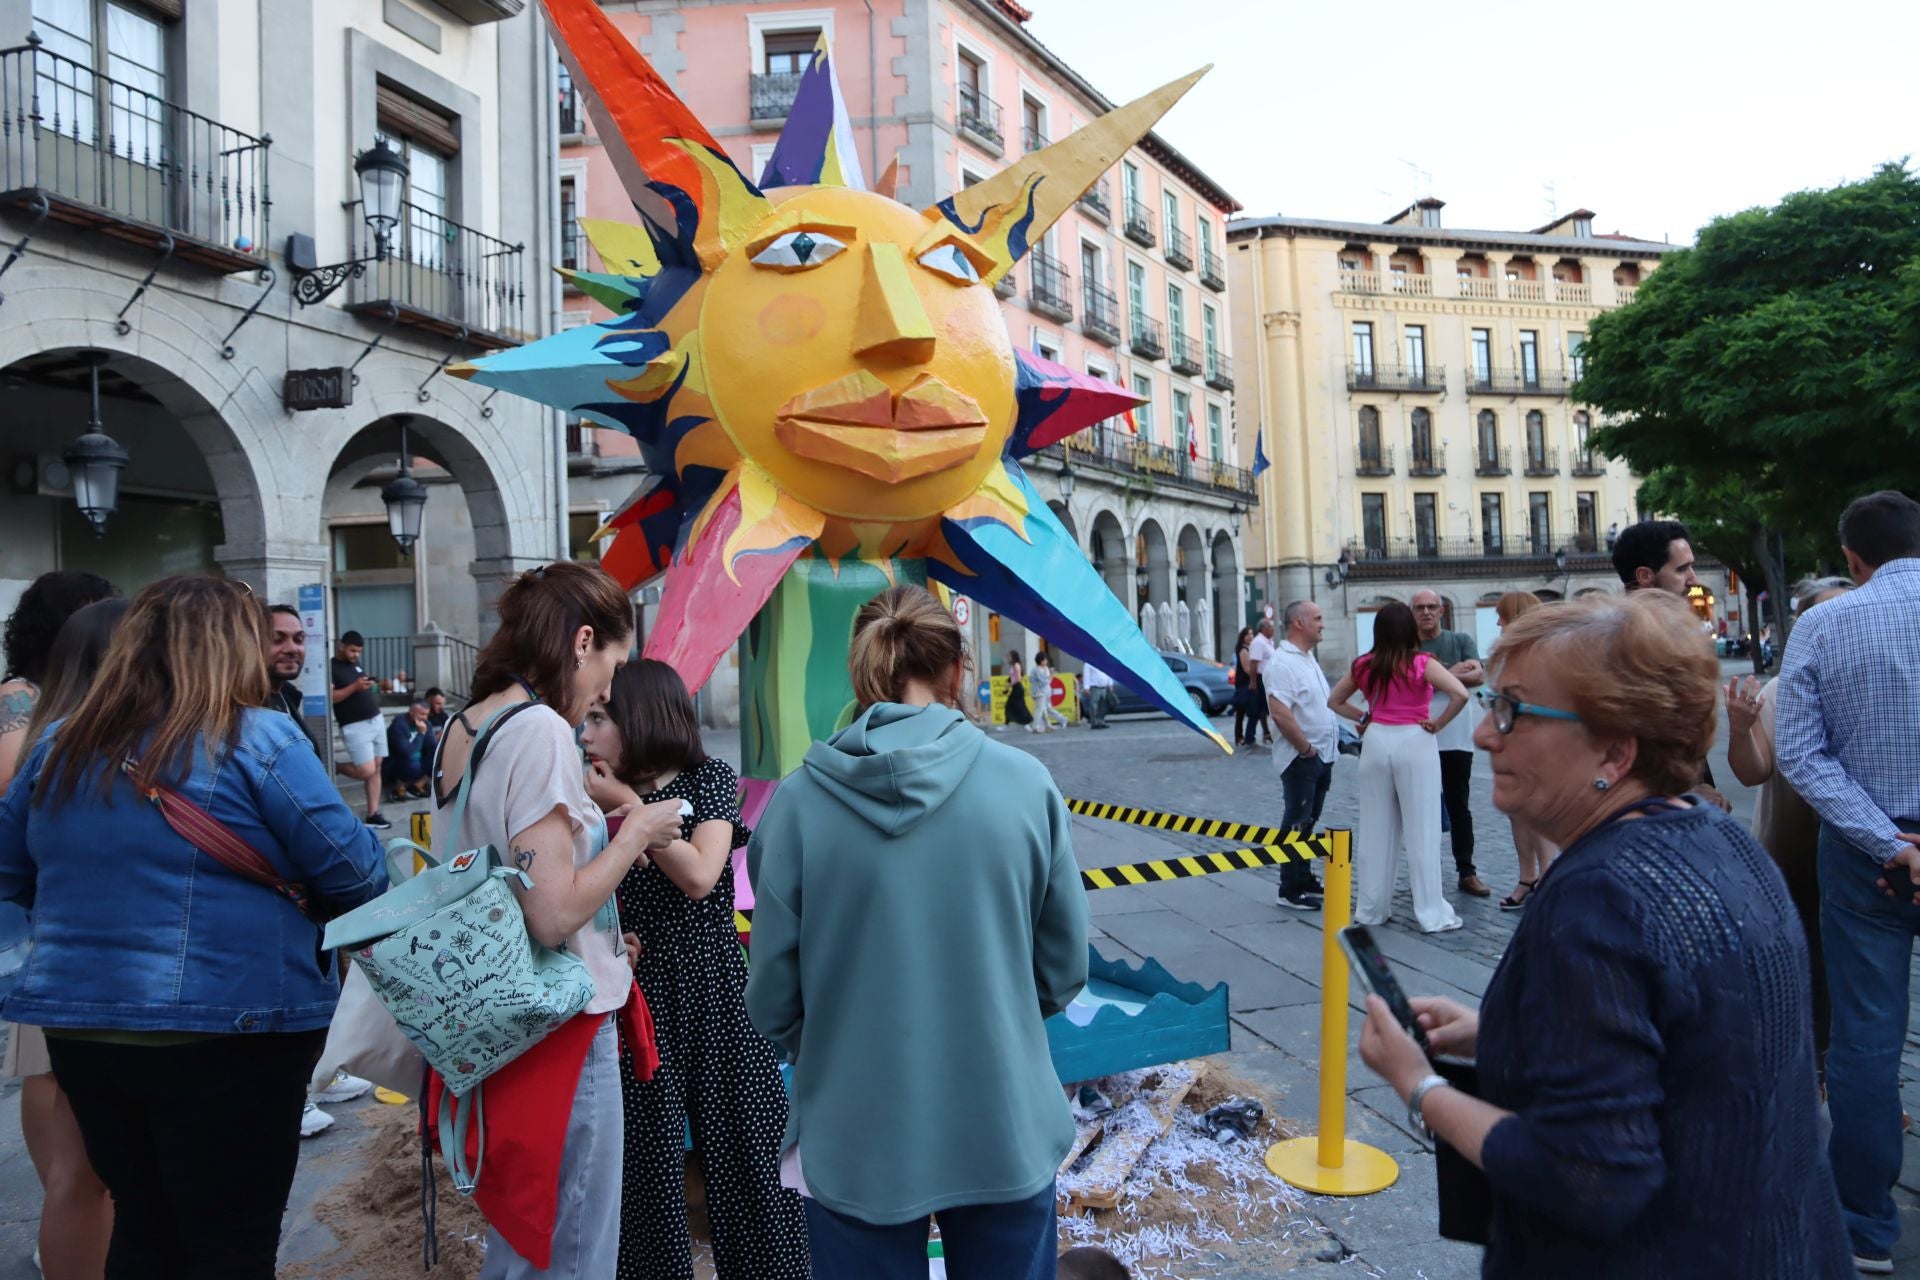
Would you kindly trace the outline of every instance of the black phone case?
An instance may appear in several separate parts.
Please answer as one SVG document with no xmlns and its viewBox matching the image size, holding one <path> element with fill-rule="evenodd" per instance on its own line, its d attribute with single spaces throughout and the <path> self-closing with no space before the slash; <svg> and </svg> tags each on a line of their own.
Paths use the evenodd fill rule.
<svg viewBox="0 0 1920 1280">
<path fill-rule="evenodd" d="M 1436 1177 L 1440 1236 L 1446 1239 L 1482 1245 L 1489 1243 L 1492 1211 L 1491 1187 L 1485 1173 L 1444 1140 L 1435 1138 Z M 1466 1060 L 1439 1057 L 1431 1059 L 1434 1072 L 1447 1080 L 1451 1086 L 1475 1097 L 1479 1097 L 1476 1064 Z"/>
</svg>

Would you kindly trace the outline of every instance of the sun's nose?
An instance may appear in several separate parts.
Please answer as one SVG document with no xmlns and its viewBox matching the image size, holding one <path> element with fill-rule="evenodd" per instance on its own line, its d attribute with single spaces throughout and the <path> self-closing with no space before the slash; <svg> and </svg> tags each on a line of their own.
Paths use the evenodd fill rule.
<svg viewBox="0 0 1920 1280">
<path fill-rule="evenodd" d="M 861 295 L 856 325 L 854 350 L 859 356 L 922 364 L 932 358 L 936 346 L 933 326 L 913 284 L 901 246 L 886 241 L 869 242 L 866 247 Z"/>
</svg>

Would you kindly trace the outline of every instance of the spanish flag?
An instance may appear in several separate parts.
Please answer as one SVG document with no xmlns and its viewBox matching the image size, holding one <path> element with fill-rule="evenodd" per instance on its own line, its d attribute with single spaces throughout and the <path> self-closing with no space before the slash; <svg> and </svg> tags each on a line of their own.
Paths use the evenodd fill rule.
<svg viewBox="0 0 1920 1280">
<path fill-rule="evenodd" d="M 1123 415 L 1124 420 L 1130 432 L 1137 436 L 1139 433 L 1135 414 L 1133 408 L 1128 408 Z"/>
</svg>

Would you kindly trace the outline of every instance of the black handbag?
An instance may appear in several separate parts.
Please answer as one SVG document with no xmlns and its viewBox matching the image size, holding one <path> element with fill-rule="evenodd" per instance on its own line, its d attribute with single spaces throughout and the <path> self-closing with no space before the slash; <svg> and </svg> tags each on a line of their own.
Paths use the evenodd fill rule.
<svg viewBox="0 0 1920 1280">
<path fill-rule="evenodd" d="M 1492 1207 L 1491 1186 L 1486 1174 L 1445 1141 L 1435 1137 L 1434 1141 L 1439 1222 L 1439 1233 L 1443 1238 L 1468 1243 L 1486 1245 L 1490 1238 Z M 1436 1056 L 1432 1061 L 1433 1070 L 1454 1088 L 1478 1098 L 1477 1068 L 1473 1062 Z"/>
</svg>

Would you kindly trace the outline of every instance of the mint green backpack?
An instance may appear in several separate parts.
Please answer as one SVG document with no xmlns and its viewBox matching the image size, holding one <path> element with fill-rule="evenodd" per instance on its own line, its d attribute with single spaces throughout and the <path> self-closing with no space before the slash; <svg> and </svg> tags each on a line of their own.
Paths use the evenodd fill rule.
<svg viewBox="0 0 1920 1280">
<path fill-rule="evenodd" d="M 468 850 L 442 862 L 411 840 L 396 838 L 387 845 L 394 885 L 384 895 L 327 925 L 323 945 L 347 950 L 402 1031 L 444 1080 L 448 1093 L 463 1100 L 486 1079 L 586 1007 L 595 992 L 592 977 L 579 957 L 545 947 L 531 938 L 509 878 L 531 887 L 525 872 L 505 866 L 493 845 Z M 446 830 L 459 833 L 486 737 L 505 715 L 532 703 L 519 703 L 490 718 L 477 737 Z M 427 868 L 408 880 L 400 877 L 416 853 Z"/>
</svg>

